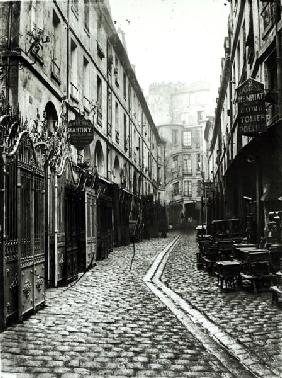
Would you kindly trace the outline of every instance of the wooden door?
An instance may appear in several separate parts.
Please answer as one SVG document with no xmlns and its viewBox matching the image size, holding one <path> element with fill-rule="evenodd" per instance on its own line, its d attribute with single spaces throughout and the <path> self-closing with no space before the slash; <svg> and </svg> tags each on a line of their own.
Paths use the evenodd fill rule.
<svg viewBox="0 0 282 378">
<path fill-rule="evenodd" d="M 78 274 L 78 257 L 80 245 L 80 215 L 81 197 L 79 192 L 75 189 L 69 186 L 65 188 L 65 239 L 64 280 L 66 283 L 72 281 L 76 279 Z"/>
<path fill-rule="evenodd" d="M 94 190 L 86 187 L 84 196 L 85 200 L 85 258 L 85 264 L 84 269 L 88 267 L 93 264 L 96 259 L 97 241 L 97 207 L 96 196 Z"/>
</svg>

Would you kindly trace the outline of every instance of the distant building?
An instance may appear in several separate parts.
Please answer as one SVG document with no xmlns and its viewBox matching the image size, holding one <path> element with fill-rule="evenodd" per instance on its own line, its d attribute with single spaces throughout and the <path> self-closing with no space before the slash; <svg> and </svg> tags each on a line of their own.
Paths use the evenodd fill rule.
<svg viewBox="0 0 282 378">
<path fill-rule="evenodd" d="M 204 128 L 206 124 L 209 98 L 209 86 L 205 83 L 198 82 L 188 86 L 182 83 L 155 83 L 150 86 L 148 100 L 149 106 L 157 125 L 160 136 L 166 143 L 164 152 L 165 158 L 164 181 L 165 193 L 164 197 L 168 205 L 169 219 L 170 224 L 176 227 L 182 224 L 188 224 L 200 222 L 201 214 L 201 203 L 202 187 L 204 176 L 203 162 L 206 158 L 204 135 Z"/>
</svg>

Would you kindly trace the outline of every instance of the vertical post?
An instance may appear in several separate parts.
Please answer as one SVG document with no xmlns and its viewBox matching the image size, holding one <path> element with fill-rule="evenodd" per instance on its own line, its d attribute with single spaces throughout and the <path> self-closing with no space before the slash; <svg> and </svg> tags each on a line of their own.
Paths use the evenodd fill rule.
<svg viewBox="0 0 282 378">
<path fill-rule="evenodd" d="M 20 170 L 17 165 L 16 167 L 17 171 L 16 178 L 17 176 L 17 205 L 16 203 L 17 209 L 17 244 L 18 248 L 17 261 L 18 267 L 17 265 L 18 283 L 18 306 L 19 320 L 23 319 L 22 318 L 22 311 L 23 307 L 22 298 L 22 279 L 21 262 L 21 258 L 22 236 L 22 232 L 21 225 L 22 221 L 21 216 L 22 218 L 21 209 L 22 194 L 21 191 L 21 174 Z"/>
<path fill-rule="evenodd" d="M 55 172 L 54 177 L 55 182 L 54 185 L 54 286 L 57 287 L 58 281 L 58 183 L 57 172 Z"/>
<path fill-rule="evenodd" d="M 3 151 L 2 156 L 1 166 L 0 183 L 0 237 L 1 239 L 0 244 L 1 248 L 0 253 L 0 309 L 0 331 L 6 327 L 6 322 L 5 287 L 5 253 L 6 231 L 6 226 L 5 222 L 6 216 L 6 174 L 7 176 L 6 167 L 6 155 Z"/>
<path fill-rule="evenodd" d="M 204 212 L 204 208 L 203 210 L 204 205 L 203 194 L 201 197 L 201 219 L 202 233 L 203 231 L 203 226 Z"/>
<path fill-rule="evenodd" d="M 87 242 L 88 228 L 88 223 L 87 221 L 88 215 L 87 198 L 88 200 L 87 194 L 87 190 L 85 187 L 84 196 L 84 213 L 85 231 L 85 252 L 84 250 L 85 258 L 85 265 L 83 268 L 83 269 L 87 268 L 92 258 L 92 256 L 91 256 L 89 261 L 87 260 L 88 256 L 88 246 Z M 92 224 L 91 219 L 92 215 L 90 212 L 89 216 L 90 220 L 90 229 Z M 89 206 L 89 210 L 91 213 L 91 206 Z M 89 235 L 91 235 L 91 228 L 89 231 Z M 91 201 L 91 197 L 89 197 L 89 202 Z M 89 251 L 92 252 L 91 248 L 89 248 Z M 80 252 L 83 253 L 83 252 L 84 251 Z M 82 261 L 84 260 L 83 258 Z"/>
<path fill-rule="evenodd" d="M 44 219 L 45 223 L 46 245 L 45 243 L 46 252 L 45 250 L 46 256 L 47 269 L 46 276 L 48 285 L 50 284 L 51 278 L 51 269 L 50 242 L 51 226 L 52 222 L 51 221 L 51 217 L 53 217 L 51 202 L 51 173 L 49 163 L 47 166 L 47 179 L 45 179 L 45 183 L 47 191 L 47 194 L 45 190 L 45 214 Z"/>
<path fill-rule="evenodd" d="M 256 229 L 257 237 L 257 243 L 259 243 L 261 235 L 261 231 L 262 227 L 261 223 L 262 213 L 261 202 L 260 198 L 261 196 L 262 176 L 260 161 L 260 160 L 257 156 L 256 161 L 256 209 L 257 207 L 256 216 L 256 225 L 257 231 Z"/>
<path fill-rule="evenodd" d="M 35 179 L 34 174 L 32 174 L 31 179 L 30 201 L 31 202 L 30 207 L 30 244 L 32 260 L 32 266 L 33 286 L 33 295 L 32 299 L 33 305 L 33 309 L 35 309 L 35 292 L 36 286 L 35 288 L 36 280 L 36 271 L 34 257 L 34 239 L 35 235 L 34 230 L 35 226 L 34 213 L 34 206 L 35 186 Z"/>
</svg>

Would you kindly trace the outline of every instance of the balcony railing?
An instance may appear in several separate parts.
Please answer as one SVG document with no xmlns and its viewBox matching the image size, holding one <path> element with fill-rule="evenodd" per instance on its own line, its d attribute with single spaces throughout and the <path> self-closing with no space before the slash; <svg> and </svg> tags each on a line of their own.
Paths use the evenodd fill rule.
<svg viewBox="0 0 282 378">
<path fill-rule="evenodd" d="M 187 169 L 183 169 L 183 174 L 188 175 L 192 175 L 192 170 Z"/>
</svg>

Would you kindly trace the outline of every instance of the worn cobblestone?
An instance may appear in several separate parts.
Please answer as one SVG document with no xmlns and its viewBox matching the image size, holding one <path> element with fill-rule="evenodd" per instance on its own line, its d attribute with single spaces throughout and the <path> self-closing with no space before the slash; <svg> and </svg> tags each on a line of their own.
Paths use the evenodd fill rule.
<svg viewBox="0 0 282 378">
<path fill-rule="evenodd" d="M 164 271 L 162 279 L 164 283 L 188 302 L 207 316 L 212 321 L 233 337 L 244 345 L 257 357 L 259 361 L 266 364 L 272 368 L 281 369 L 282 333 L 281 325 L 282 323 L 282 309 L 271 304 L 271 296 L 269 292 L 261 292 L 254 294 L 245 290 L 228 291 L 222 290 L 218 287 L 216 278 L 201 270 L 197 270 L 196 257 L 197 246 L 195 239 L 195 233 L 192 232 L 186 235 L 182 235 L 181 239 L 170 255 Z"/>
<path fill-rule="evenodd" d="M 132 252 L 132 246 L 118 248 L 105 260 L 98 262 L 97 266 L 86 274 L 76 285 L 67 290 L 60 288 L 47 290 L 47 306 L 24 322 L 8 329 L 0 335 L 0 341 L 2 348 L 2 372 L 18 373 L 17 378 L 21 378 L 25 373 L 35 377 L 57 378 L 96 377 L 178 377 L 214 377 L 221 378 L 232 377 L 224 366 L 214 356 L 207 352 L 203 347 L 153 294 L 143 282 L 143 278 L 157 254 L 173 239 L 171 235 L 168 239 L 154 239 L 136 244 L 136 255 L 131 272 L 129 268 Z M 209 292 L 207 284 L 201 300 Z M 183 290 L 182 284 L 179 289 Z M 39 351 L 36 355 L 35 350 Z"/>
</svg>

